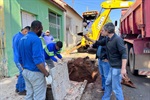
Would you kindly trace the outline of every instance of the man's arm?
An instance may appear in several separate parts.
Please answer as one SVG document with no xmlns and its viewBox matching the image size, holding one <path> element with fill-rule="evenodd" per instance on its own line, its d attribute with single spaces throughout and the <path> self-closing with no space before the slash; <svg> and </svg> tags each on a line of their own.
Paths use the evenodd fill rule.
<svg viewBox="0 0 150 100">
<path fill-rule="evenodd" d="M 85 35 L 84 34 L 85 39 L 92 42 L 93 44 L 98 45 L 105 46 L 106 44 L 106 38 L 104 38 L 100 40 L 96 41 L 91 39 Z"/>
<path fill-rule="evenodd" d="M 49 74 L 47 70 L 45 68 L 44 64 L 45 62 L 43 54 L 44 56 L 44 54 L 41 41 L 40 39 L 35 39 L 32 46 L 32 51 L 33 55 L 32 56 L 34 62 L 40 71 L 47 77 L 49 76 Z"/>
<path fill-rule="evenodd" d="M 56 56 L 60 59 L 62 59 L 62 55 L 59 53 L 61 53 L 61 49 L 58 51 L 57 52 Z"/>
<path fill-rule="evenodd" d="M 62 58 L 61 54 L 57 54 L 56 56 L 60 59 L 62 59 Z"/>
<path fill-rule="evenodd" d="M 20 47 L 21 47 L 21 45 L 19 41 L 18 48 L 17 47 L 18 51 L 18 60 L 22 67 L 23 65 L 22 59 L 21 52 L 22 51 Z M 14 48 L 13 49 L 14 51 Z"/>
<path fill-rule="evenodd" d="M 93 43 L 93 45 L 96 41 L 91 39 L 88 37 L 86 36 L 88 35 L 84 35 L 84 38 L 89 41 Z"/>
<path fill-rule="evenodd" d="M 59 61 L 53 56 L 50 56 L 51 59 L 55 62 Z"/>
<path fill-rule="evenodd" d="M 122 59 L 122 66 L 121 71 L 122 77 L 123 79 L 127 77 L 126 68 L 127 59 Z"/>
<path fill-rule="evenodd" d="M 127 55 L 126 52 L 126 48 L 125 48 L 123 40 L 120 38 L 118 38 L 117 43 L 117 47 L 119 51 L 119 52 L 122 56 L 122 65 L 121 70 L 122 78 L 125 78 L 127 76 L 126 71 Z"/>
<path fill-rule="evenodd" d="M 49 76 L 49 74 L 47 70 L 45 68 L 44 63 L 41 63 L 36 65 L 41 72 L 47 77 Z"/>
</svg>

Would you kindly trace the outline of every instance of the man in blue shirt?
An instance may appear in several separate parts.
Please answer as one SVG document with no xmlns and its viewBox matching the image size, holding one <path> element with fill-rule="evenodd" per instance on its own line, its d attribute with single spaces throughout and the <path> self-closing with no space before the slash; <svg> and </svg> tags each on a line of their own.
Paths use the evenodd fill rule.
<svg viewBox="0 0 150 100">
<path fill-rule="evenodd" d="M 52 35 L 51 35 L 49 30 L 45 30 L 47 31 L 43 34 L 43 37 L 45 41 L 46 45 L 50 44 L 48 43 L 53 43 L 54 39 Z"/>
<path fill-rule="evenodd" d="M 56 56 L 60 59 L 62 60 L 60 61 L 63 61 L 62 57 L 60 53 L 61 51 L 62 46 L 63 48 L 63 43 L 60 41 L 59 41 L 55 43 L 51 43 L 46 46 L 44 50 L 44 53 L 46 62 L 51 69 L 52 67 L 53 69 L 54 65 L 53 61 L 61 64 L 61 62 L 60 62 L 54 57 Z"/>
<path fill-rule="evenodd" d="M 41 41 L 39 38 L 41 35 L 43 29 L 42 24 L 40 21 L 36 20 L 31 23 L 31 31 L 25 36 L 20 40 L 18 48 L 19 52 L 19 61 L 23 67 L 23 72 L 22 74 L 25 80 L 27 93 L 26 98 L 26 100 L 45 100 L 46 94 L 46 83 L 45 76 L 48 77 L 49 77 L 49 73 L 48 72 L 45 68 L 44 62 L 45 64 L 44 54 Z"/>
<path fill-rule="evenodd" d="M 16 90 L 15 91 L 20 95 L 25 95 L 26 91 L 25 90 L 25 84 L 24 79 L 22 75 L 22 68 L 18 60 L 18 47 L 19 41 L 23 36 L 27 34 L 30 29 L 30 28 L 31 27 L 27 26 L 20 31 L 22 32 L 19 32 L 13 36 L 12 42 L 13 52 L 14 57 L 14 61 L 16 65 L 19 70 L 19 74 L 16 86 Z"/>
</svg>

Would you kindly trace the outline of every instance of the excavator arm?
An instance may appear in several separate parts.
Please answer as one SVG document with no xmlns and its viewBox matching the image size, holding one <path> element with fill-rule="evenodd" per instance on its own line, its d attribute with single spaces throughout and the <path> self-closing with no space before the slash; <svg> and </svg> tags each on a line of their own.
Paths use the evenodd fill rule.
<svg viewBox="0 0 150 100">
<path fill-rule="evenodd" d="M 95 21 L 92 25 L 92 31 L 91 35 L 92 33 L 91 39 L 96 40 L 99 38 L 100 32 L 103 26 L 106 22 L 106 21 L 109 22 L 107 20 L 111 11 L 111 9 L 105 9 L 105 11 L 100 14 L 100 15 Z"/>
<path fill-rule="evenodd" d="M 110 13 L 112 9 L 116 9 L 129 8 L 133 3 L 132 1 L 126 0 L 107 0 L 103 2 L 102 1 L 101 7 L 105 10 L 96 18 L 91 27 L 91 30 L 86 32 L 87 36 L 92 40 L 98 40 L 99 37 L 101 32 L 100 32 L 102 28 L 106 22 L 109 22 L 108 18 Z M 67 55 L 68 54 L 77 49 L 85 47 L 88 45 L 90 45 L 93 43 L 91 42 L 90 42 L 83 37 L 82 36 L 81 43 L 71 49 L 67 51 Z M 85 33 L 84 31 L 83 33 Z"/>
<path fill-rule="evenodd" d="M 108 19 L 110 13 L 112 9 L 117 9 L 126 8 L 130 7 L 133 3 L 133 2 L 125 0 L 107 0 L 109 1 L 102 2 L 101 6 L 104 10 L 105 9 L 100 15 L 98 18 L 97 16 L 97 18 L 92 25 L 92 33 L 88 33 L 91 34 L 91 37 L 88 37 L 94 40 L 98 40 L 99 37 L 101 32 L 100 32 L 102 28 L 106 22 L 109 22 Z"/>
</svg>

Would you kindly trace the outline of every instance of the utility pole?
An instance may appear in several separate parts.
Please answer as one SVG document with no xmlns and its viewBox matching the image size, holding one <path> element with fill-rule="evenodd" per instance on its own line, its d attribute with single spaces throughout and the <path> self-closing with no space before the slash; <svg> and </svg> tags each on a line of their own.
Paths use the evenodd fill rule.
<svg viewBox="0 0 150 100">
<path fill-rule="evenodd" d="M 87 12 L 88 10 L 88 5 L 87 7 Z"/>
<path fill-rule="evenodd" d="M 74 0 L 72 0 L 72 8 L 74 8 Z"/>
</svg>

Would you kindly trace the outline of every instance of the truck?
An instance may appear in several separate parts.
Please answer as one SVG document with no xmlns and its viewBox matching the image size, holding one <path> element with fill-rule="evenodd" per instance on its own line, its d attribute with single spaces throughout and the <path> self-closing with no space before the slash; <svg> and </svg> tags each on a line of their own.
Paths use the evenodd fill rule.
<svg viewBox="0 0 150 100">
<path fill-rule="evenodd" d="M 148 13 L 150 9 L 150 0 L 136 0 L 135 2 L 130 8 L 122 10 L 122 14 L 120 22 L 120 30 L 121 36 L 124 40 L 127 51 L 128 57 L 128 62 L 129 68 L 132 74 L 146 75 L 150 75 L 150 13 Z"/>
<path fill-rule="evenodd" d="M 93 40 L 98 40 L 100 35 L 100 32 L 102 28 L 105 23 L 109 22 L 110 18 L 109 20 L 109 15 L 111 11 L 111 10 L 116 9 L 129 8 L 133 3 L 132 1 L 126 0 L 107 0 L 101 3 L 101 5 L 102 9 L 98 16 L 96 18 L 93 22 L 90 28 L 87 30 L 85 26 L 85 30 L 84 28 L 83 32 L 79 32 L 78 34 L 82 36 L 83 34 L 87 34 L 88 37 Z M 91 44 L 92 46 L 92 43 L 88 41 L 83 37 L 82 37 L 81 41 L 74 47 L 67 51 L 67 54 L 70 54 L 72 51 L 77 50 L 79 52 L 86 52 L 86 51 Z M 83 23 L 85 22 L 84 19 L 88 19 L 91 13 L 91 15 L 95 15 L 92 13 L 85 12 L 87 13 L 82 13 L 84 14 L 83 17 Z M 90 18 L 94 18 L 96 17 L 92 17 Z M 96 16 L 96 13 L 95 14 Z"/>
</svg>

